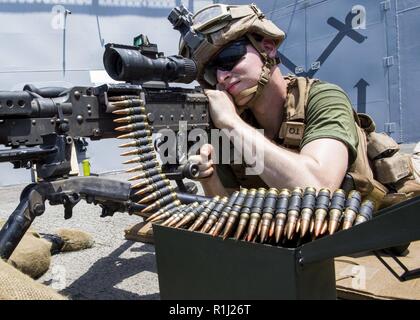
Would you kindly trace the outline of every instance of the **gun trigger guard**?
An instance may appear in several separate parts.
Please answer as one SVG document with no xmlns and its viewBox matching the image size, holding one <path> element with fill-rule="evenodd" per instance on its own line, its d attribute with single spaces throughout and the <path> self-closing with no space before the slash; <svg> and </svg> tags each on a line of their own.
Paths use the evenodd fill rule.
<svg viewBox="0 0 420 320">
<path fill-rule="evenodd" d="M 121 210 L 121 205 L 119 204 L 105 203 L 101 203 L 100 206 L 102 209 L 101 215 L 100 216 L 101 218 L 109 216 L 113 216 L 117 211 Z"/>
<path fill-rule="evenodd" d="M 72 212 L 74 207 L 81 199 L 80 195 L 76 193 L 71 193 L 73 194 L 64 194 L 62 197 L 62 202 L 65 208 L 64 217 L 66 220 L 71 218 L 72 216 Z"/>
</svg>

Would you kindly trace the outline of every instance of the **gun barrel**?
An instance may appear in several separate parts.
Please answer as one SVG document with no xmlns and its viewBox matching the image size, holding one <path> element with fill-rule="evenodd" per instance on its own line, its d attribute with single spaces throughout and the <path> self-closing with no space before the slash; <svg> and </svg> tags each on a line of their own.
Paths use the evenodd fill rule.
<svg viewBox="0 0 420 320">
<path fill-rule="evenodd" d="M 31 102 L 33 98 L 29 92 L 21 91 L 0 91 L 0 116 L 2 117 L 15 115 L 22 116 L 28 116 L 31 114 L 32 110 L 31 106 Z"/>
<path fill-rule="evenodd" d="M 0 150 L 0 162 L 19 161 L 26 161 L 33 160 L 31 161 L 42 159 L 50 155 L 58 152 L 58 149 L 54 146 L 47 148 L 42 148 L 38 146 L 34 146 L 36 147 L 28 148 L 6 149 Z"/>
<path fill-rule="evenodd" d="M 65 98 L 61 97 L 52 98 L 36 97 L 30 92 L 26 91 L 0 91 L 0 118 L 48 117 L 52 117 L 58 114 L 58 103 L 64 114 L 72 114 L 72 104 L 63 102 Z"/>
</svg>

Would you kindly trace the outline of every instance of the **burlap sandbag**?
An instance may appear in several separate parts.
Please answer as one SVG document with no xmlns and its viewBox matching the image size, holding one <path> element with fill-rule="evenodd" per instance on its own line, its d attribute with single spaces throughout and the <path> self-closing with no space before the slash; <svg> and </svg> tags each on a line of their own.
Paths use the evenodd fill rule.
<svg viewBox="0 0 420 320">
<path fill-rule="evenodd" d="M 397 279 L 372 253 L 357 257 L 341 257 L 335 258 L 336 283 L 338 296 L 345 299 L 420 299 L 420 278 L 410 280 L 402 282 Z M 420 264 L 420 241 L 410 243 L 409 252 L 405 257 L 398 257 L 399 260 L 411 270 L 418 268 Z M 394 261 L 387 255 L 381 254 L 384 260 L 400 275 L 405 271 Z"/>
<path fill-rule="evenodd" d="M 43 239 L 41 239 L 39 235 L 34 229 L 30 228 L 25 234 L 9 259 L 8 263 L 33 278 L 38 278 L 44 274 L 49 268 L 51 260 L 51 243 Z M 4 222 L 0 220 L 0 228 L 3 226 Z"/>
<path fill-rule="evenodd" d="M 31 234 L 26 234 L 22 239 L 17 247 L 9 259 L 8 262 L 16 268 L 33 278 L 36 279 L 43 275 L 49 268 L 51 260 L 51 243 L 45 240 L 38 238 Z"/>
<path fill-rule="evenodd" d="M 26 275 L 11 266 L 0 259 L 0 300 L 66 300 L 66 298 L 50 288 L 35 281 Z"/>
<path fill-rule="evenodd" d="M 51 260 L 51 254 L 52 242 L 42 239 L 38 233 L 33 229 L 29 228 L 9 259 L 8 262 L 16 268 L 33 278 L 36 279 L 43 275 L 49 268 Z M 94 242 L 90 234 L 74 229 L 60 229 L 55 232 L 64 242 L 61 252 L 75 251 L 90 248 L 93 246 Z M 3 225 L 5 221 L 0 221 L 0 229 Z"/>
<path fill-rule="evenodd" d="M 74 229 L 59 229 L 54 233 L 63 239 L 64 244 L 61 250 L 63 252 L 76 251 L 85 249 L 90 248 L 94 245 L 94 241 L 91 235 L 87 233 L 80 230 Z"/>
</svg>

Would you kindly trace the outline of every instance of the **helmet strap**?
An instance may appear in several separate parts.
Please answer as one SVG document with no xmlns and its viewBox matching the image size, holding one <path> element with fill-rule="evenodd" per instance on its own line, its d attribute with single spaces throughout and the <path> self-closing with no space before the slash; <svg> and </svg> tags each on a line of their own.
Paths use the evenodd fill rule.
<svg viewBox="0 0 420 320">
<path fill-rule="evenodd" d="M 253 36 L 249 34 L 246 35 L 250 41 L 253 46 L 259 53 L 264 63 L 257 85 L 250 88 L 246 89 L 239 93 L 235 100 L 236 104 L 237 103 L 242 100 L 246 97 L 253 95 L 252 99 L 245 105 L 247 106 L 238 107 L 240 114 L 246 109 L 255 105 L 255 103 L 261 95 L 266 84 L 269 82 L 270 78 L 271 68 L 277 64 L 276 59 L 271 58 L 262 50 L 260 48 L 259 44 Z"/>
</svg>

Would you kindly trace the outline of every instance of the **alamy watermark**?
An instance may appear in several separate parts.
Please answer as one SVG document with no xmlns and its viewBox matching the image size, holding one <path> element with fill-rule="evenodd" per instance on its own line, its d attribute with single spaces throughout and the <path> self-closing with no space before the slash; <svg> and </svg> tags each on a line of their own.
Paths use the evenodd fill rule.
<svg viewBox="0 0 420 320">
<path fill-rule="evenodd" d="M 351 270 L 352 274 L 352 281 L 351 285 L 353 289 L 358 290 L 365 290 L 366 288 L 366 268 L 363 266 L 359 265 L 357 266 L 353 266 Z"/>
<path fill-rule="evenodd" d="M 349 266 L 344 269 L 340 272 L 339 276 L 342 277 L 341 279 L 351 278 L 351 288 L 355 290 L 366 290 L 366 282 L 367 276 L 366 267 L 362 265 L 352 265 L 354 266 Z"/>
<path fill-rule="evenodd" d="M 364 6 L 360 5 L 355 5 L 354 7 L 353 5 L 351 12 L 356 15 L 352 19 L 351 23 L 352 29 L 366 29 L 366 9 Z"/>
<path fill-rule="evenodd" d="M 216 129 L 211 129 L 210 132 L 203 129 L 197 128 L 187 131 L 186 121 L 179 121 L 179 130 L 176 132 L 169 129 L 163 129 L 158 132 L 159 138 L 162 142 L 158 149 L 162 163 L 177 164 L 177 155 L 183 154 L 189 157 L 198 154 L 202 146 L 208 143 L 212 145 L 215 151 L 211 160 L 216 164 L 245 164 L 245 174 L 250 175 L 259 175 L 263 172 L 264 166 L 264 144 L 258 142 L 264 134 L 264 129 L 255 129 L 254 134 L 245 136 L 242 132 L 236 130 Z M 181 135 L 182 139 L 178 139 Z"/>
</svg>

